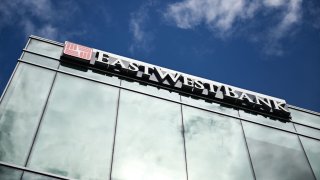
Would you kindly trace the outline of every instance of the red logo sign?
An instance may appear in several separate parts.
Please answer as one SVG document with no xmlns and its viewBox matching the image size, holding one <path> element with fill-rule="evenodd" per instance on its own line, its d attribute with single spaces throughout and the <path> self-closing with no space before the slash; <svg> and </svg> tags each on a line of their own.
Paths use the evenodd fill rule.
<svg viewBox="0 0 320 180">
<path fill-rule="evenodd" d="M 64 53 L 64 54 L 75 57 L 82 59 L 89 60 L 89 61 L 91 60 L 92 52 L 92 48 L 90 48 L 80 45 L 68 42 L 65 42 Z"/>
</svg>

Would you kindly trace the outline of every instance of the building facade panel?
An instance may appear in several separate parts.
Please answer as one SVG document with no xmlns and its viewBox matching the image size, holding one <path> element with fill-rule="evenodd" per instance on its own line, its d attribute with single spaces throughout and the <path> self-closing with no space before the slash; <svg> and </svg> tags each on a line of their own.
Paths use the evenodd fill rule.
<svg viewBox="0 0 320 180">
<path fill-rule="evenodd" d="M 174 103 L 167 101 L 124 90 L 121 90 L 117 123 L 117 129 L 113 161 L 112 174 L 112 179 L 139 179 L 143 180 L 152 179 L 159 180 L 163 179 L 174 180 L 182 180 L 186 179 L 186 170 L 183 135 L 182 134 L 182 128 L 181 109 L 179 104 Z"/>
<path fill-rule="evenodd" d="M 315 175 L 317 179 L 320 179 L 320 141 L 304 137 L 300 137 L 302 143 L 304 147 L 304 149 L 310 162 L 312 168 Z"/>
<path fill-rule="evenodd" d="M 92 179 L 107 178 L 109 174 L 111 162 L 113 141 L 119 89 L 117 88 L 95 83 L 87 80 L 62 74 L 58 74 L 53 87 L 37 136 L 35 143 L 32 150 L 31 157 L 28 163 L 28 167 L 34 169 L 77 179 Z"/>
<path fill-rule="evenodd" d="M 310 126 L 315 128 L 320 129 L 320 116 L 315 114 L 307 113 L 309 112 L 304 112 L 294 109 L 290 109 L 290 110 L 292 113 L 292 121 L 295 122 L 305 125 Z"/>
<path fill-rule="evenodd" d="M 275 180 L 293 180 L 306 179 L 310 180 L 315 179 L 312 171 L 299 141 L 298 136 L 290 133 L 275 130 L 270 128 L 257 125 L 246 122 L 243 122 L 244 131 L 246 136 L 247 141 L 249 150 L 252 160 L 255 174 L 257 179 L 268 180 L 272 179 Z"/>
<path fill-rule="evenodd" d="M 51 68 L 56 69 L 57 69 L 60 63 L 57 60 L 43 56 L 41 56 L 28 52 L 24 52 L 22 56 L 22 60 L 36 64 Z"/>
<path fill-rule="evenodd" d="M 18 66 L 10 84 L 7 89 L 6 92 L 1 101 L 0 110 L 0 160 L 20 165 L 24 165 L 28 155 L 38 123 L 41 117 L 45 103 L 54 79 L 55 72 L 27 64 L 21 63 Z"/>
<path fill-rule="evenodd" d="M 205 180 L 218 179 L 220 180 L 245 179 L 249 180 L 254 178 L 248 152 L 246 148 L 244 137 L 240 120 L 234 119 L 224 116 L 190 107 L 183 106 L 183 112 L 185 135 L 188 168 L 189 180 L 194 180 L 201 179 Z"/>
<path fill-rule="evenodd" d="M 32 52 L 36 53 L 40 55 L 42 55 L 53 58 L 53 59 L 57 59 L 59 60 L 61 56 L 63 49 L 63 48 L 61 45 L 45 42 L 39 39 L 30 39 L 29 43 L 27 46 L 26 50 Z"/>
</svg>

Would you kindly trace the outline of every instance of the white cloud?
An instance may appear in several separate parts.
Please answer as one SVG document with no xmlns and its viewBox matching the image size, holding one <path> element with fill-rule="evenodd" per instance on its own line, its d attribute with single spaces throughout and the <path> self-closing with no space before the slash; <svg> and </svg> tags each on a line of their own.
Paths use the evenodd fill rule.
<svg viewBox="0 0 320 180">
<path fill-rule="evenodd" d="M 22 20 L 21 24 L 24 29 L 23 29 L 26 35 L 29 35 L 34 34 L 43 37 L 51 39 L 56 39 L 58 36 L 58 29 L 49 24 L 46 24 L 42 26 L 37 26 L 29 20 L 27 19 L 23 21 Z"/>
<path fill-rule="evenodd" d="M 263 3 L 265 6 L 270 7 L 277 7 L 282 6 L 285 2 L 285 0 L 264 0 Z"/>
<path fill-rule="evenodd" d="M 129 52 L 133 53 L 138 50 L 142 50 L 146 52 L 150 51 L 153 49 L 151 43 L 154 37 L 153 33 L 147 28 L 147 23 L 149 20 L 149 10 L 153 5 L 154 7 L 154 3 L 149 1 L 148 3 L 144 4 L 140 7 L 138 11 L 131 13 L 129 24 L 129 30 L 132 35 L 133 39 L 133 41 L 129 48 Z"/>
<path fill-rule="evenodd" d="M 54 16 L 51 16 L 55 13 L 53 13 L 52 4 L 50 0 L 23 0 L 21 5 L 24 7 L 32 9 L 31 13 L 35 16 L 41 18 L 46 19 L 50 19 Z"/>
<path fill-rule="evenodd" d="M 300 8 L 302 0 L 290 0 L 290 3 L 289 3 L 284 11 L 282 20 L 281 21 L 277 26 L 275 31 L 276 33 L 276 37 L 279 38 L 283 36 L 283 34 L 291 28 L 291 26 L 298 22 L 300 20 L 301 12 Z"/>
<path fill-rule="evenodd" d="M 86 29 L 78 29 L 70 31 L 73 27 L 69 26 L 67 22 L 70 22 L 70 19 L 73 18 L 75 13 L 80 11 L 77 3 L 73 0 L 61 1 L 53 3 L 53 0 L 3 0 L 0 4 L 0 33 L 6 28 L 10 27 L 10 28 L 14 27 L 22 30 L 20 31 L 24 36 L 28 36 L 32 34 L 46 38 L 58 40 L 61 39 L 66 39 L 72 36 L 85 34 L 87 32 Z"/>
<path fill-rule="evenodd" d="M 17 26 L 17 28 L 22 28 L 25 35 L 28 36 L 32 34 L 42 36 L 48 38 L 56 38 L 58 34 L 58 29 L 51 24 L 52 20 L 53 20 L 54 14 L 51 1 L 49 0 L 4 0 L 0 5 L 0 33 L 2 29 L 8 26 Z M 30 20 L 33 19 L 33 21 Z"/>
<path fill-rule="evenodd" d="M 56 38 L 58 34 L 58 29 L 49 24 L 50 25 L 46 25 L 41 28 L 38 32 L 39 35 L 43 37 L 45 36 L 50 39 L 56 39 Z"/>
<path fill-rule="evenodd" d="M 203 24 L 205 25 L 218 36 L 223 37 L 227 34 L 236 31 L 235 26 L 236 23 L 242 23 L 245 27 L 248 22 L 256 21 L 255 15 L 265 11 L 279 13 L 281 16 L 277 24 L 272 24 L 272 26 L 267 28 L 268 33 L 264 35 L 268 41 L 265 45 L 281 50 L 281 46 L 279 42 L 291 29 L 301 18 L 301 8 L 302 0 L 262 0 L 264 1 L 256 0 L 183 0 L 183 1 L 171 4 L 168 5 L 164 15 L 165 19 L 172 23 L 176 26 L 183 29 L 191 29 Z M 278 51 L 275 55 L 282 55 Z M 270 26 L 269 24 L 265 26 Z"/>
<path fill-rule="evenodd" d="M 317 30 L 318 30 L 320 36 L 320 30 L 319 32 L 320 26 L 320 7 L 316 5 L 311 1 L 308 3 L 308 12 L 310 13 L 310 17 L 309 21 L 311 21 L 311 23 L 312 27 L 316 29 Z"/>
<path fill-rule="evenodd" d="M 291 33 L 294 32 L 293 26 L 298 23 L 301 18 L 301 6 L 302 0 L 290 0 L 286 5 L 284 10 L 283 11 L 283 16 L 280 22 L 274 27 L 273 27 L 269 30 L 269 34 L 267 36 L 267 42 L 264 46 L 263 49 L 266 54 L 280 56 L 284 54 L 284 52 L 280 41 L 284 38 L 290 36 Z M 284 4 L 280 4 L 283 5 L 284 7 Z"/>
</svg>

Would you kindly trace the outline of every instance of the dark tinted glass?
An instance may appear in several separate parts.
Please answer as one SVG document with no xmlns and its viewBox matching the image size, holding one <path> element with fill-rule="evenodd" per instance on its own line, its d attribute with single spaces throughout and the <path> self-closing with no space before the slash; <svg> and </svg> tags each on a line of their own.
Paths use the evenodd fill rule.
<svg viewBox="0 0 320 180">
<path fill-rule="evenodd" d="M 83 79 L 61 74 L 58 74 L 38 135 L 31 155 L 31 159 L 28 166 L 37 170 L 42 171 L 78 179 L 106 179 L 109 175 L 111 161 L 117 105 L 118 95 L 119 90 L 115 88 Z"/>
<path fill-rule="evenodd" d="M 252 159 L 254 169 L 257 179 L 262 180 L 307 180 L 313 180 L 314 178 L 306 157 L 303 151 L 297 135 L 288 133 L 270 128 L 257 125 L 251 123 L 243 122 L 244 131 L 246 136 L 250 154 Z"/>
<path fill-rule="evenodd" d="M 36 67 L 28 64 L 20 63 L 10 84 L 1 102 L 0 109 L 0 160 L 24 166 L 33 138 L 35 132 L 43 110 L 50 89 L 53 82 L 55 72 Z"/>
<path fill-rule="evenodd" d="M 233 179 L 236 180 L 243 179 L 248 180 L 253 179 L 253 175 L 248 154 L 246 147 L 241 125 L 239 120 L 216 114 L 184 106 L 183 109 L 187 158 L 188 168 L 189 180 L 212 180 L 210 179 L 229 180 Z"/>
<path fill-rule="evenodd" d="M 122 90 L 121 94 L 117 127 L 113 166 L 112 171 L 112 179 L 131 180 L 135 179 L 140 180 L 186 180 L 186 167 L 184 157 L 184 151 L 182 134 L 181 115 L 180 105 L 128 91 Z"/>
</svg>

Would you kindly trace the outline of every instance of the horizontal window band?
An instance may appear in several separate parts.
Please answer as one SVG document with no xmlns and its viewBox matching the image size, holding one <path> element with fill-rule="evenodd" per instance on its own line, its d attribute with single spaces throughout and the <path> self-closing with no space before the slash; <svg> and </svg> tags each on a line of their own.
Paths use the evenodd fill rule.
<svg viewBox="0 0 320 180">
<path fill-rule="evenodd" d="M 191 107 L 209 112 L 214 113 L 225 116 L 252 123 L 275 129 L 276 129 L 290 133 L 296 134 L 302 136 L 318 140 L 320 140 L 320 139 L 312 137 L 295 132 L 287 130 L 272 126 L 256 122 L 251 121 L 248 119 L 236 116 L 209 109 L 205 108 L 198 107 L 193 105 L 182 102 L 169 99 L 146 93 L 123 87 L 119 85 L 116 85 L 98 80 L 87 77 L 80 75 L 68 72 L 63 70 L 55 69 L 36 64 L 22 60 L 18 61 L 21 62 L 32 65 L 42 68 L 61 73 L 88 80 L 99 83 L 118 88 L 126 90 L 137 93 L 156 98 L 160 99 L 179 104 Z M 320 129 L 315 127 L 313 127 L 299 123 L 294 122 L 290 121 L 292 122 L 286 122 L 289 123 L 297 124 L 309 127 L 320 131 Z M 243 110 L 242 109 L 244 108 L 235 108 Z M 274 117 L 278 119 L 280 118 L 278 117 Z M 260 113 L 259 113 L 257 114 L 262 114 Z"/>
</svg>

